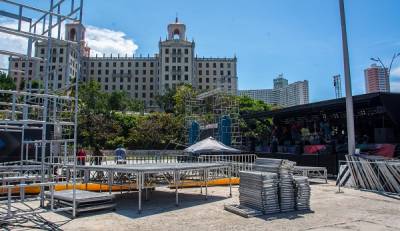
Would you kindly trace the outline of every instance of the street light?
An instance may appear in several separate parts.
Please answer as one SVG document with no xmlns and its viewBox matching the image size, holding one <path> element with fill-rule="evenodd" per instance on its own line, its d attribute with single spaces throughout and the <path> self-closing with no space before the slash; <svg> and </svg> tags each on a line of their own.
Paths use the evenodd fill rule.
<svg viewBox="0 0 400 231">
<path fill-rule="evenodd" d="M 375 62 L 379 62 L 381 64 L 385 71 L 385 78 L 389 79 L 390 78 L 391 68 L 392 70 L 392 65 L 395 59 L 400 56 L 400 53 L 395 53 L 392 58 L 388 69 L 386 67 L 379 57 L 375 58 L 371 58 L 369 59 Z"/>
</svg>

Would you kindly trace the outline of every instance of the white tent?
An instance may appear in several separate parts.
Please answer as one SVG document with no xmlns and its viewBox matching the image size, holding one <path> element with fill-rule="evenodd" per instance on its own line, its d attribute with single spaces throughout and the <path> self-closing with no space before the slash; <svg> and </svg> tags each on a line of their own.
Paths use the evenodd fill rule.
<svg viewBox="0 0 400 231">
<path fill-rule="evenodd" d="M 190 146 L 183 151 L 185 152 L 198 154 L 207 153 L 240 153 L 241 151 L 237 149 L 233 148 L 230 147 L 216 140 L 212 137 L 211 137 L 204 139 Z"/>
</svg>

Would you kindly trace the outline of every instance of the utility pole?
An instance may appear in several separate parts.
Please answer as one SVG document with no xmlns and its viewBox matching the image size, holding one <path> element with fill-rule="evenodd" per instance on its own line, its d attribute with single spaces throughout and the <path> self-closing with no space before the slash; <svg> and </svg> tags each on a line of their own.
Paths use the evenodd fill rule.
<svg viewBox="0 0 400 231">
<path fill-rule="evenodd" d="M 342 39 L 343 55 L 344 69 L 345 81 L 346 103 L 346 116 L 347 124 L 348 146 L 348 153 L 353 156 L 355 152 L 355 138 L 354 117 L 353 106 L 352 91 L 351 84 L 350 67 L 348 47 L 347 39 L 346 20 L 345 15 L 344 0 L 339 0 L 339 4 L 341 20 Z"/>
</svg>

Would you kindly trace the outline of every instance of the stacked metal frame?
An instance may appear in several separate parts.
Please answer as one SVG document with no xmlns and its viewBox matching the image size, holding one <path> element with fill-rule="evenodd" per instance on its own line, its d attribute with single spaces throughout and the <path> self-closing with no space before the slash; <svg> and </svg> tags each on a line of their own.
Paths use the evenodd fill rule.
<svg viewBox="0 0 400 231">
<path fill-rule="evenodd" d="M 0 51 L 0 55 L 5 55 L 10 60 L 17 59 L 25 64 L 26 68 L 30 62 L 37 66 L 40 61 L 44 66 L 43 84 L 37 89 L 33 89 L 27 71 L 23 71 L 25 84 L 23 89 L 11 90 L 0 90 L 0 108 L 0 130 L 4 132 L 15 132 L 21 134 L 20 151 L 21 149 L 19 164 L 23 170 L 32 165 L 25 164 L 34 164 L 34 168 L 37 172 L 37 166 L 40 166 L 39 174 L 41 179 L 39 185 L 41 189 L 40 198 L 42 208 L 45 201 L 44 190 L 47 186 L 53 192 L 55 169 L 48 169 L 49 164 L 53 163 L 55 155 L 60 156 L 62 152 L 66 159 L 68 155 L 73 157 L 73 173 L 72 177 L 73 193 L 73 205 L 70 209 L 75 217 L 75 204 L 76 166 L 78 95 L 78 84 L 80 77 L 81 46 L 83 42 L 78 30 L 76 41 L 67 40 L 61 38 L 62 25 L 66 23 L 82 24 L 83 0 L 49 0 L 49 7 L 45 9 L 11 0 L 0 0 L 1 9 L 0 14 L 7 20 L 16 21 L 17 28 L 5 25 L 0 26 L 0 33 L 21 37 L 27 39 L 27 49 L 26 54 L 17 53 L 6 50 Z M 76 54 L 76 60 L 77 73 L 69 90 L 75 92 L 73 97 L 57 92 L 52 92 L 49 88 L 49 81 L 51 74 L 52 49 L 54 44 L 66 43 Z M 45 58 L 32 57 L 33 44 L 37 42 L 48 44 Z M 32 140 L 24 134 L 29 129 L 40 130 L 41 138 Z M 0 186 L 8 190 L 8 208 L 11 202 L 10 193 L 12 187 L 20 187 L 22 192 L 26 184 Z M 5 218 L 18 216 L 18 214 L 8 212 Z M 10 65 L 7 71 L 12 72 L 16 71 Z M 50 208 L 54 211 L 52 201 Z"/>
<path fill-rule="evenodd" d="M 400 193 L 400 160 L 395 160 L 371 159 L 356 156 L 352 156 L 348 155 L 346 158 L 346 166 L 348 167 L 354 187 L 365 190 L 369 190 L 382 193 L 391 193 L 399 195 Z M 343 186 L 341 179 L 338 179 L 338 185 Z"/>
</svg>

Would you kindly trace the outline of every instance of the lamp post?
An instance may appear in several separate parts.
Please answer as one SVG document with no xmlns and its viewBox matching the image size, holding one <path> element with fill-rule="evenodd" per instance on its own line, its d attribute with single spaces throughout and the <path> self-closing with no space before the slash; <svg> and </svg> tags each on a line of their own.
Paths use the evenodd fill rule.
<svg viewBox="0 0 400 231">
<path fill-rule="evenodd" d="M 377 62 L 379 62 L 381 64 L 385 71 L 385 78 L 388 79 L 390 78 L 391 68 L 392 70 L 392 65 L 395 59 L 400 56 L 400 53 L 395 53 L 393 56 L 389 65 L 389 68 L 386 68 L 386 67 L 379 57 L 375 58 L 370 58 L 370 60 Z M 390 86 L 388 90 L 389 92 L 390 90 Z"/>
<path fill-rule="evenodd" d="M 348 153 L 352 156 L 355 152 L 355 138 L 354 119 L 353 104 L 351 84 L 350 69 L 349 54 L 348 50 L 347 37 L 346 24 L 344 4 L 344 0 L 339 0 L 340 15 L 341 19 L 342 43 L 343 52 L 344 72 L 345 80 L 346 102 L 346 116 L 347 124 L 348 146 Z"/>
</svg>

